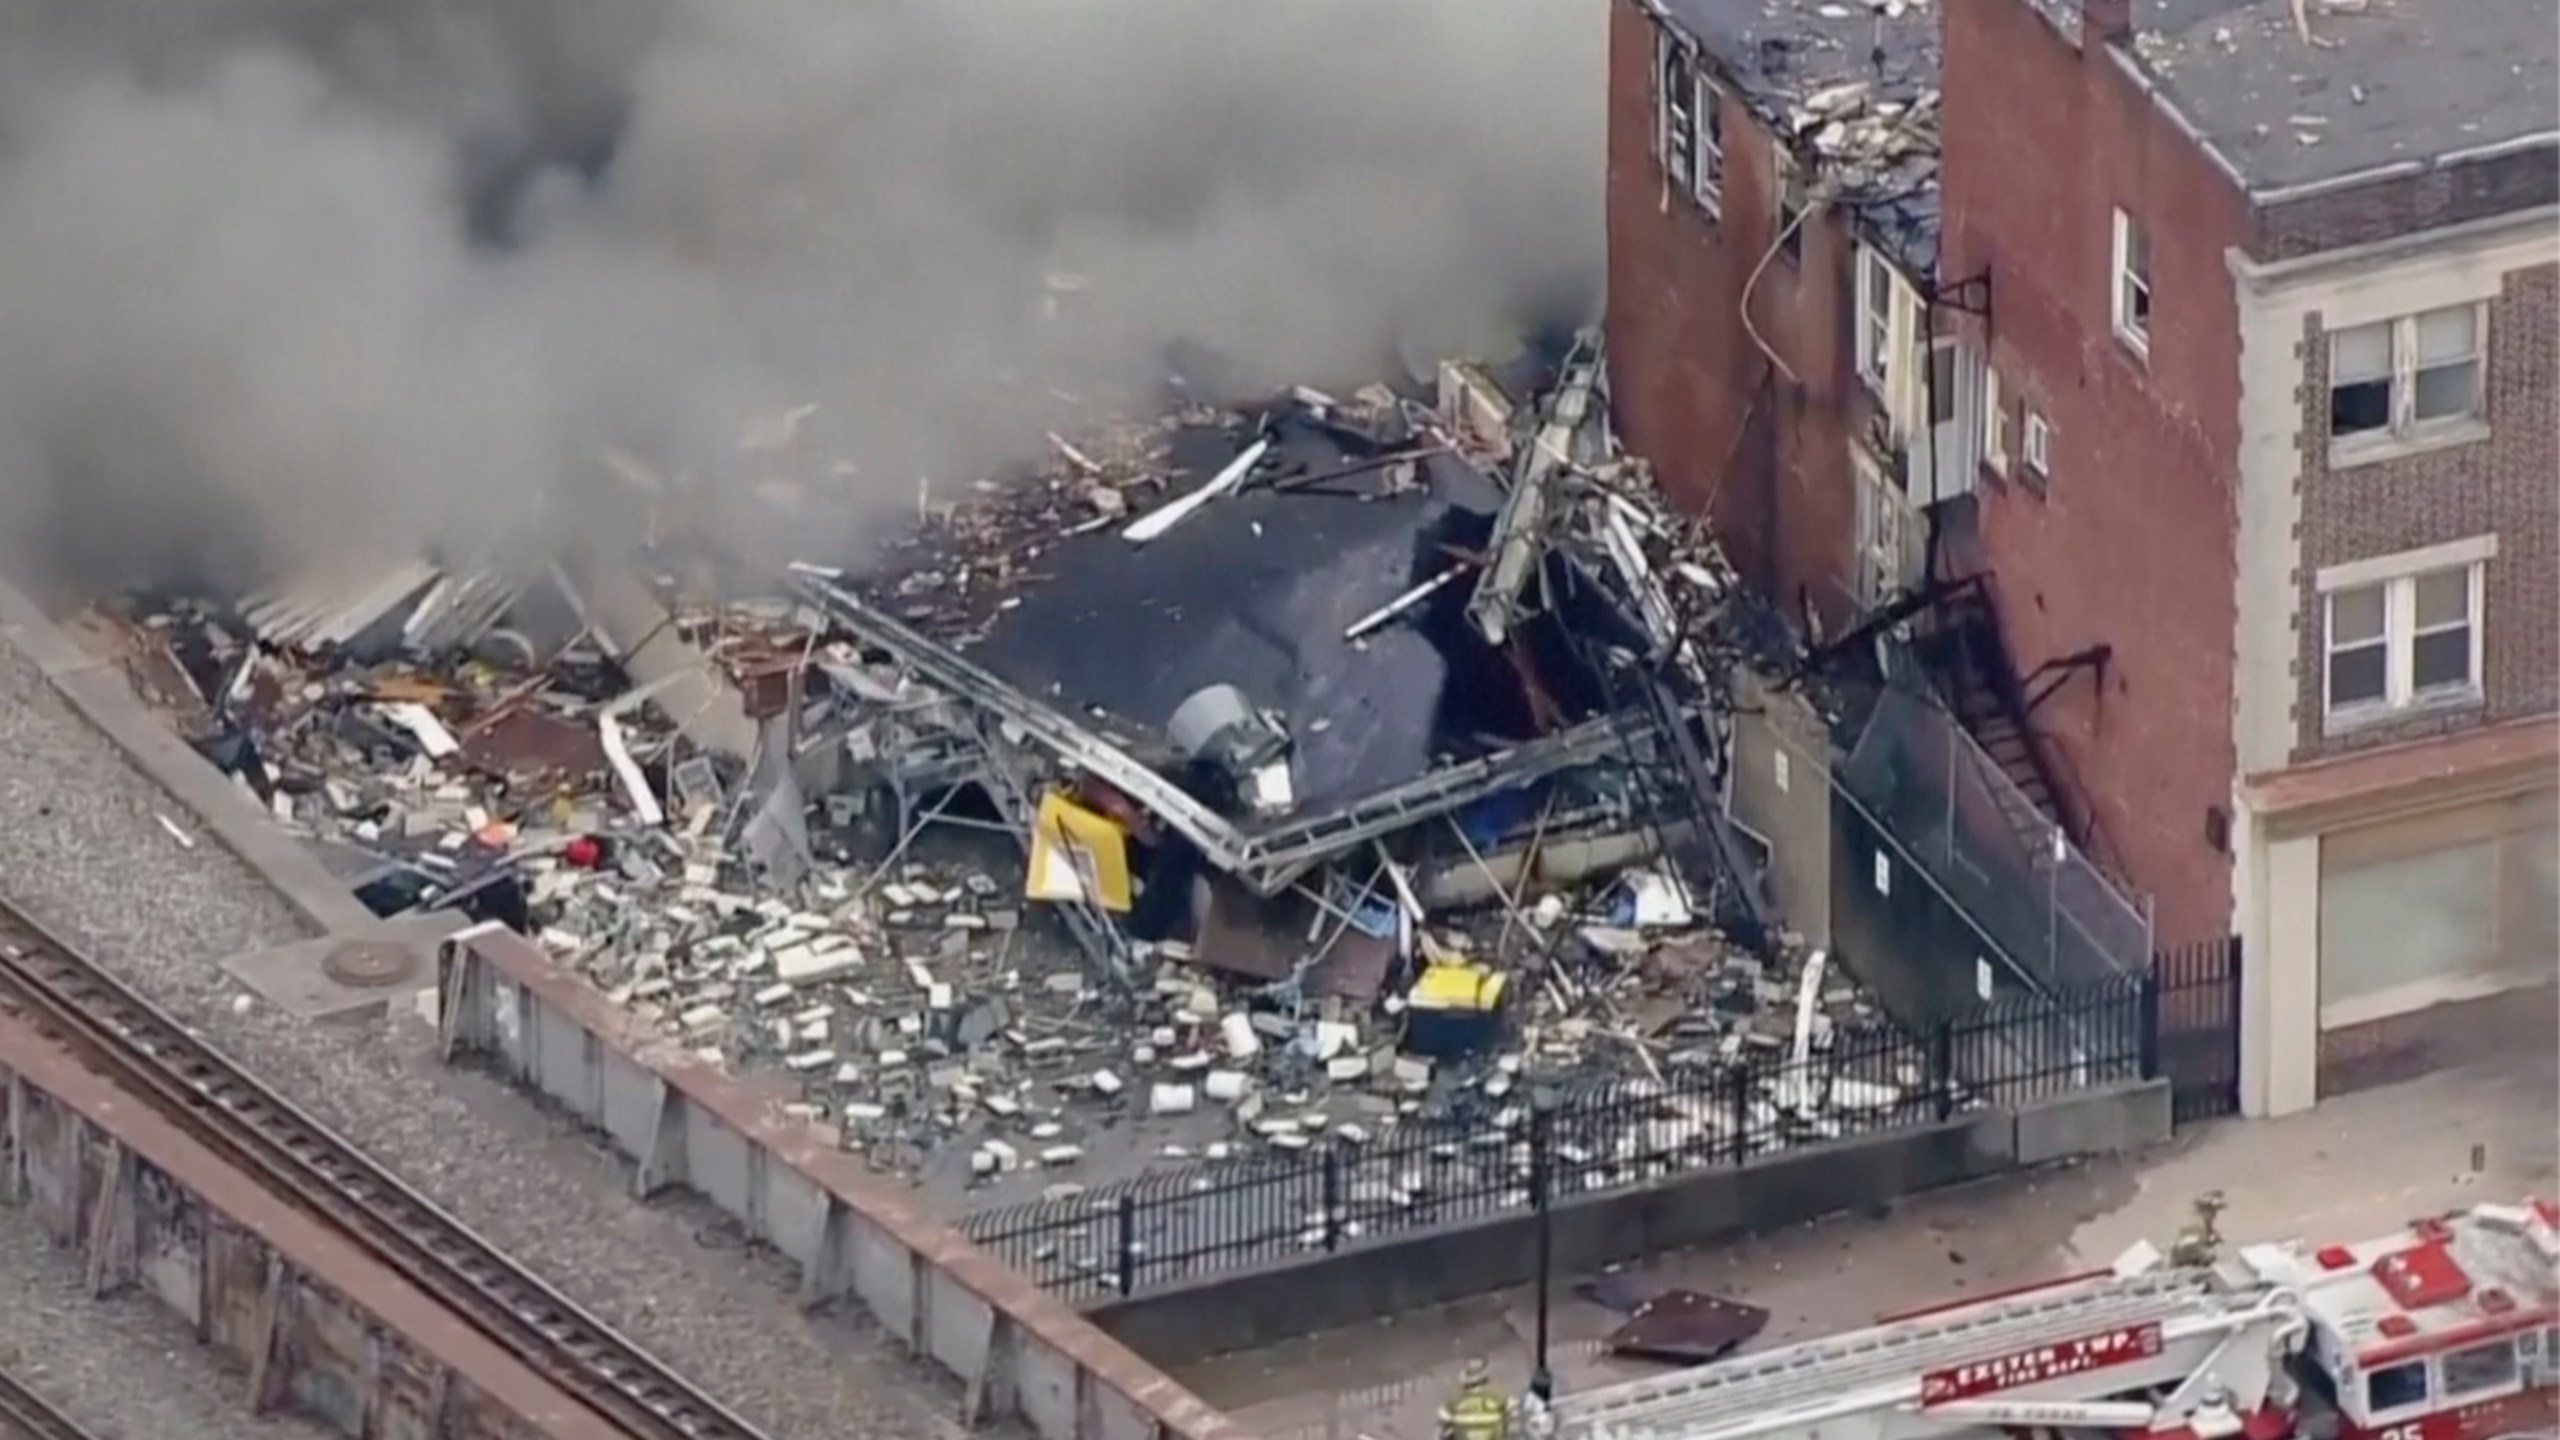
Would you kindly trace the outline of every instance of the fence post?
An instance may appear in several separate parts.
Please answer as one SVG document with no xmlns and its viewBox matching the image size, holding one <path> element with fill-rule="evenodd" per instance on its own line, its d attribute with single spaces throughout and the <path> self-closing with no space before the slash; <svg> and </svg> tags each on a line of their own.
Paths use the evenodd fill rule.
<svg viewBox="0 0 2560 1440">
<path fill-rule="evenodd" d="M 2140 1074 L 2144 1080 L 2156 1079 L 2160 1076 L 2162 1046 L 2161 1027 L 2162 1013 L 2160 981 L 2156 964 L 2140 975 L 2138 1003 Z"/>
<path fill-rule="evenodd" d="M 1343 1202 L 1341 1167 L 1341 1151 L 1329 1145 L 1323 1152 L 1321 1178 L 1323 1215 L 1323 1249 L 1329 1253 L 1337 1249 L 1341 1238 Z M 1533 1143 L 1533 1166 L 1536 1147 Z"/>
<path fill-rule="evenodd" d="M 1136 1220 L 1137 1208 L 1135 1193 L 1125 1192 L 1118 1197 L 1116 1209 L 1117 1269 L 1117 1293 L 1124 1297 L 1133 1294 L 1137 1256 Z"/>
<path fill-rule="evenodd" d="M 1549 1107 L 1532 1105 L 1530 1119 L 1530 1197 L 1533 1210 L 1543 1211 L 1549 1203 L 1553 1192 L 1553 1176 L 1552 1111 Z"/>
<path fill-rule="evenodd" d="M 2044 837 L 2048 849 L 2047 862 L 2047 979 L 2059 983 L 2059 939 L 2060 929 L 2058 879 L 2068 853 L 2064 841 L 2064 833 L 2057 825 Z"/>
<path fill-rule="evenodd" d="M 1727 1096 L 1731 1136 L 1730 1145 L 1730 1160 L 1738 1165 L 1749 1159 L 1754 1073 L 1757 1064 L 1747 1058 L 1742 1064 L 1733 1067 L 1726 1072 Z"/>
<path fill-rule="evenodd" d="M 1958 738 L 1961 729 L 1951 717 L 1940 717 L 1941 742 L 1947 753 L 1944 797 L 1944 863 L 1951 863 L 1957 852 L 1956 843 L 1958 764 L 1960 749 Z"/>
<path fill-rule="evenodd" d="M 1936 1021 L 1930 1035 L 1928 1050 L 1928 1067 L 1935 1117 L 1942 1122 L 1951 1118 L 1955 1111 L 1954 1044 L 1954 1021 L 1950 1018 L 1943 1017 Z"/>
</svg>

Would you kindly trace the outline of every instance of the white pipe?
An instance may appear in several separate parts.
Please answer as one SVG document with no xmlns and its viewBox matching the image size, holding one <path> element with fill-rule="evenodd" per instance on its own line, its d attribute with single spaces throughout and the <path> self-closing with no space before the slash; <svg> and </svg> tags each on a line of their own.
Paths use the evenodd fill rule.
<svg viewBox="0 0 2560 1440">
<path fill-rule="evenodd" d="M 1257 441 L 1234 459 L 1205 485 L 1137 519 L 1122 531 L 1123 538 L 1135 544 L 1144 544 L 1168 532 L 1210 501 L 1238 487 L 1254 467 L 1271 448 L 1271 441 L 1267 438 Z"/>
</svg>

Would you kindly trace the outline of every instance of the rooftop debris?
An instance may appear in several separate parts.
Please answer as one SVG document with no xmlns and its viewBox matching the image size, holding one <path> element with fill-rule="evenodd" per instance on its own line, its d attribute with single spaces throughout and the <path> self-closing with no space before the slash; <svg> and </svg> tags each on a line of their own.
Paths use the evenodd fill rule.
<svg viewBox="0 0 2560 1440">
<path fill-rule="evenodd" d="M 1717 623 L 1732 577 L 1702 530 L 1669 511 L 1607 432 L 1604 360 L 1586 337 L 1543 399 L 1513 398 L 1480 366 L 1444 368 L 1437 405 L 1372 386 L 1346 401 L 1301 388 L 1252 418 L 1198 409 L 1159 424 L 1053 438 L 1045 472 L 947 507 L 884 569 L 801 564 L 749 596 L 582 562 L 516 586 L 419 562 L 368 567 L 369 583 L 279 586 L 288 600 L 101 607 L 87 624 L 247 792 L 322 850 L 378 914 L 447 907 L 511 924 L 707 1059 L 792 1076 L 805 1110 L 885 1168 L 994 1191 L 1074 1188 L 1126 1159 L 1358 1144 L 1416 1116 L 1479 1123 L 1488 1145 L 1448 1163 L 1509 1166 L 1533 1090 L 1599 1076 L 1635 1083 L 1732 1070 L 1751 1052 L 1821 1049 L 1836 1026 L 1876 1023 L 1874 1004 L 1779 925 L 1725 813 L 1728 646 Z M 1898 1105 L 1918 1077 L 1758 1099 L 1819 1134 L 1845 1109 Z"/>
<path fill-rule="evenodd" d="M 1939 118 L 1942 66 L 1939 6 L 1929 0 L 1647 0 L 1659 18 L 1707 57 L 1713 75 L 1782 140 L 1804 168 L 1808 191 L 1855 214 L 1862 234 L 1882 245 L 1908 272 L 1926 277 L 1935 271 L 1939 217 Z"/>
</svg>

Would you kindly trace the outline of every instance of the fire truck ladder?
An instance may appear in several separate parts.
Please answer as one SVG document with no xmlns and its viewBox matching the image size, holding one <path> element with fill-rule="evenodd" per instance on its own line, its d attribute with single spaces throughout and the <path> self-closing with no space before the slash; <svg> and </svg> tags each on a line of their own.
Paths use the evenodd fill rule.
<svg viewBox="0 0 2560 1440">
<path fill-rule="evenodd" d="M 2099 1276 L 1965 1305 L 1694 1370 L 1560 1398 L 1554 1415 L 1556 1440 L 1907 1440 L 2004 1425 L 2142 1428 L 2223 1400 L 2254 1409 L 2281 1380 L 2277 1351 L 2303 1333 L 2298 1296 L 2280 1286 L 2227 1284 L 2208 1269 L 2178 1266 L 2127 1277 Z M 2081 1366 L 2051 1365 L 2049 1374 L 2016 1365 L 2024 1356 L 2050 1359 L 2076 1342 L 2157 1333 L 2156 1347 Z M 2008 1377 L 1942 1398 L 1928 1394 L 1930 1378 L 1966 1375 L 1972 1366 Z M 2148 1391 L 2167 1391 L 2159 1402 L 2099 1403 Z"/>
</svg>

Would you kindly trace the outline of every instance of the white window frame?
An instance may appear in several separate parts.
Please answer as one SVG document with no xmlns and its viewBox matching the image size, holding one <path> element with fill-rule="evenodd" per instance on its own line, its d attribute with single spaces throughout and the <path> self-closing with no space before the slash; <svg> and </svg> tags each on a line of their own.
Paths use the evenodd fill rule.
<svg viewBox="0 0 2560 1440">
<path fill-rule="evenodd" d="M 2485 434 L 2489 312 L 2485 302 L 2467 301 L 2394 317 L 2328 330 L 2328 389 L 2331 395 L 2330 442 L 2333 455 L 2345 464 L 2451 440 L 2466 440 Z M 2334 395 L 2339 386 L 2338 343 L 2341 337 L 2380 327 L 2388 333 L 2390 361 L 2387 377 L 2353 376 L 2355 384 L 2385 378 L 2389 386 L 2388 419 L 2382 428 L 2340 433 L 2334 427 Z M 2418 379 L 2422 371 L 2468 364 L 2474 376 L 2468 406 L 2458 414 L 2421 418 L 2416 413 Z M 2419 359 L 2420 323 L 2431 316 L 2469 311 L 2473 318 L 2473 347 L 2464 357 L 2422 365 Z"/>
<path fill-rule="evenodd" d="M 2396 719 L 2411 713 L 2477 705 L 2483 698 L 2486 559 L 2480 558 L 2447 565 L 2430 565 L 2381 576 L 2350 575 L 2321 577 L 2320 644 L 2320 704 L 2326 730 L 2333 733 Z M 2418 690 L 2413 676 L 2417 635 L 2416 602 L 2419 581 L 2459 571 L 2466 579 L 2467 676 L 2461 683 Z M 2335 611 L 2341 597 L 2379 589 L 2383 596 L 2384 694 L 2378 699 L 2332 704 L 2334 659 L 2340 648 L 2334 643 Z"/>
<path fill-rule="evenodd" d="M 1983 462 L 1994 472 L 2004 476 L 2009 473 L 2008 426 L 1998 372 L 1994 367 L 1986 363 L 1982 368 L 1983 419 L 1981 445 Z"/>
<path fill-rule="evenodd" d="M 1695 201 L 1712 216 L 1720 216 L 1722 184 L 1726 172 L 1723 129 L 1724 92 L 1700 67 L 1694 71 L 1694 91 L 1691 104 L 1693 134 L 1690 149 L 1693 174 L 1692 195 Z"/>
<path fill-rule="evenodd" d="M 1886 391 L 1893 334 L 1893 308 L 1897 301 L 1897 284 L 1891 263 L 1874 246 L 1862 245 L 1857 250 L 1855 281 L 1856 332 L 1854 338 L 1855 367 L 1860 378 L 1881 395 Z"/>
<path fill-rule="evenodd" d="M 1696 105 L 1699 94 L 1693 53 L 1667 27 L 1657 25 L 1654 80 L 1655 123 L 1655 153 L 1669 185 L 1685 196 L 1693 193 L 1695 169 Z"/>
<path fill-rule="evenodd" d="M 2138 357 L 2148 359 L 2148 313 L 2137 315 L 2134 299 L 2138 290 L 2144 312 L 2150 311 L 2154 302 L 2148 243 L 2139 246 L 2145 251 L 2143 268 L 2137 273 L 2132 266 L 2138 241 L 2148 241 L 2140 222 L 2121 208 L 2113 210 L 2110 286 L 2112 322 L 2115 336 Z"/>
<path fill-rule="evenodd" d="M 2039 480 L 2049 480 L 2051 476 L 2050 462 L 2051 424 L 2045 414 L 2029 408 L 2026 412 L 2022 427 L 2021 461 Z"/>
</svg>

